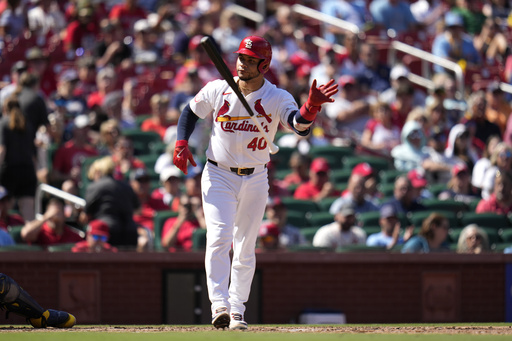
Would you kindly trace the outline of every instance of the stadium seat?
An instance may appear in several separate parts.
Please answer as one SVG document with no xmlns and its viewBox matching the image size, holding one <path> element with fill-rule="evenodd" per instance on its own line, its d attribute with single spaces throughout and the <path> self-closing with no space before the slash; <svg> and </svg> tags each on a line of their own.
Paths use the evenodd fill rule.
<svg viewBox="0 0 512 341">
<path fill-rule="evenodd" d="M 391 161 L 385 158 L 381 157 L 374 156 L 370 156 L 364 155 L 366 156 L 353 155 L 355 156 L 347 156 L 343 158 L 343 167 L 346 169 L 353 169 L 357 164 L 361 163 L 366 162 L 377 172 L 385 170 L 393 169 Z"/>
<path fill-rule="evenodd" d="M 354 153 L 354 149 L 350 147 L 344 146 L 322 145 L 324 146 L 312 146 L 310 149 L 309 154 L 313 157 L 333 156 L 341 158 L 348 156 L 352 156 Z"/>
<path fill-rule="evenodd" d="M 43 247 L 38 245 L 24 244 L 15 244 L 13 245 L 5 246 L 1 246 L 0 248 L 0 252 L 6 252 L 21 251 L 25 252 L 26 251 L 44 251 Z"/>
<path fill-rule="evenodd" d="M 427 210 L 421 211 L 411 212 L 409 216 L 409 220 L 416 228 L 420 228 L 423 222 L 429 215 L 433 213 L 437 213 L 441 214 L 447 218 L 449 222 L 450 228 L 456 228 L 460 227 L 460 224 L 458 216 L 456 212 L 447 210 Z"/>
<path fill-rule="evenodd" d="M 281 198 L 281 200 L 284 205 L 285 205 L 288 211 L 293 211 L 302 212 L 302 214 L 305 214 L 309 212 L 316 212 L 320 211 L 316 203 L 310 200 L 294 199 L 296 198 L 290 197 L 285 197 Z"/>
<path fill-rule="evenodd" d="M 308 221 L 310 226 L 322 226 L 334 222 L 334 216 L 332 215 L 328 212 L 312 212 L 306 215 L 307 222 Z"/>
<path fill-rule="evenodd" d="M 318 205 L 320 211 L 327 212 L 328 212 L 333 202 L 339 198 L 337 197 L 327 197 L 317 202 L 317 206 Z"/>
<path fill-rule="evenodd" d="M 394 183 L 380 183 L 377 188 L 380 193 L 382 193 L 383 197 L 392 197 L 394 194 Z"/>
<path fill-rule="evenodd" d="M 332 183 L 337 184 L 347 184 L 352 172 L 352 169 L 348 169 L 342 168 L 340 169 L 335 169 L 331 170 L 330 175 L 330 179 Z"/>
<path fill-rule="evenodd" d="M 202 250 L 206 249 L 206 236 L 207 230 L 202 228 L 197 228 L 193 231 L 192 236 L 192 250 Z"/>
<path fill-rule="evenodd" d="M 427 209 L 432 210 L 441 210 L 459 212 L 464 212 L 468 211 L 468 206 L 464 202 L 456 201 L 452 199 L 445 200 L 441 200 L 435 198 L 431 199 L 426 199 L 421 202 Z"/>
<path fill-rule="evenodd" d="M 347 252 L 354 252 L 358 253 L 367 252 L 385 252 L 387 248 L 383 247 L 372 246 L 360 245 L 347 245 L 338 248 L 334 251 L 342 253 Z"/>
<path fill-rule="evenodd" d="M 52 245 L 47 247 L 47 251 L 52 252 L 71 252 L 71 249 L 77 244 L 75 243 L 63 243 L 65 244 L 60 244 Z"/>
<path fill-rule="evenodd" d="M 447 190 L 447 186 L 445 183 L 441 183 L 439 184 L 435 184 L 428 186 L 428 190 L 436 197 L 442 192 L 446 190 Z"/>
<path fill-rule="evenodd" d="M 373 211 L 360 213 L 357 216 L 359 224 L 360 222 L 361 227 L 370 226 L 379 226 L 379 223 L 380 213 L 377 209 L 377 211 Z"/>
<path fill-rule="evenodd" d="M 293 226 L 301 229 L 304 228 L 309 227 L 311 226 L 309 222 L 306 218 L 306 216 L 304 212 L 294 211 L 288 211 L 287 214 L 287 223 Z"/>
<path fill-rule="evenodd" d="M 134 155 L 140 155 L 149 154 L 151 153 L 151 149 L 150 145 L 155 143 L 159 143 L 162 141 L 161 136 L 157 133 L 153 131 L 142 131 L 139 129 L 129 129 L 123 130 L 122 135 L 126 136 L 132 141 L 134 148 Z"/>
<path fill-rule="evenodd" d="M 314 227 L 301 228 L 300 232 L 309 243 L 312 243 L 314 236 L 320 227 L 318 226 Z"/>
<path fill-rule="evenodd" d="M 380 233 L 381 231 L 381 227 L 378 225 L 369 225 L 367 226 L 362 226 L 361 228 L 366 232 L 367 236 L 367 237 L 373 234 Z"/>
<path fill-rule="evenodd" d="M 159 155 L 155 154 L 146 154 L 142 155 L 138 155 L 136 158 L 143 162 L 145 165 L 148 171 L 151 170 L 155 171 L 154 170 L 154 167 Z"/>
<path fill-rule="evenodd" d="M 510 228 L 507 228 L 499 230 L 500 236 L 503 242 L 510 243 L 512 243 L 512 228 L 508 227 Z"/>
<path fill-rule="evenodd" d="M 271 160 L 273 167 L 277 170 L 288 169 L 289 171 L 289 163 L 290 157 L 293 152 L 297 151 L 297 148 L 287 147 L 280 147 L 279 152 L 271 155 Z"/>
<path fill-rule="evenodd" d="M 406 172 L 399 170 L 393 169 L 389 169 L 387 170 L 383 170 L 378 173 L 380 181 L 380 184 L 383 184 L 394 183 L 396 178 L 400 175 L 405 174 L 406 174 Z"/>
<path fill-rule="evenodd" d="M 510 222 L 507 216 L 495 213 L 490 212 L 484 213 L 468 212 L 464 212 L 460 218 L 461 226 L 464 227 L 470 224 L 476 224 L 481 227 L 491 227 L 496 229 L 505 228 L 510 227 Z"/>
<path fill-rule="evenodd" d="M 154 239 L 155 237 L 154 244 L 155 250 L 162 250 L 161 240 L 163 229 L 163 227 L 167 219 L 178 216 L 178 212 L 167 210 L 165 211 L 157 211 L 153 219 L 154 225 Z"/>
<path fill-rule="evenodd" d="M 23 225 L 20 225 L 16 226 L 9 226 L 8 228 L 8 232 L 15 242 L 17 244 L 24 243 L 24 242 L 21 236 L 21 231 L 23 227 Z"/>
</svg>

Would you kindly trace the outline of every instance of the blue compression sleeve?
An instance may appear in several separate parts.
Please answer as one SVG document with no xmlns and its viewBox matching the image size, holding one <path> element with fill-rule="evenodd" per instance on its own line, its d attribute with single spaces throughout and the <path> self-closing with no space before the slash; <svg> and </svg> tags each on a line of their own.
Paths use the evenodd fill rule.
<svg viewBox="0 0 512 341">
<path fill-rule="evenodd" d="M 294 126 L 294 117 L 297 123 L 306 124 L 311 124 L 312 122 L 307 120 L 300 114 L 300 110 L 298 110 L 293 112 L 288 116 L 288 124 L 290 129 L 291 129 L 297 134 L 301 136 L 305 136 L 309 134 L 311 130 L 309 126 L 306 130 L 302 131 L 297 130 Z"/>
<path fill-rule="evenodd" d="M 188 141 L 195 128 L 195 125 L 199 118 L 190 108 L 189 104 L 183 109 L 183 110 L 179 118 L 177 126 L 177 140 L 186 140 Z"/>
</svg>

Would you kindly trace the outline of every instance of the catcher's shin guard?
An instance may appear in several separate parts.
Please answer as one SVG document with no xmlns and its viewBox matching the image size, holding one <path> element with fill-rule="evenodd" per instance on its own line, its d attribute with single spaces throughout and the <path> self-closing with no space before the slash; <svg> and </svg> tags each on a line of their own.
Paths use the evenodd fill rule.
<svg viewBox="0 0 512 341">
<path fill-rule="evenodd" d="M 69 328 L 75 326 L 76 320 L 74 316 L 66 312 L 49 309 L 45 310 L 23 289 L 11 278 L 4 274 L 0 273 L 0 308 L 6 311 L 6 318 L 10 312 L 11 312 L 26 318 L 28 323 L 29 323 L 36 328 L 45 328 L 48 326 L 60 328 Z"/>
</svg>

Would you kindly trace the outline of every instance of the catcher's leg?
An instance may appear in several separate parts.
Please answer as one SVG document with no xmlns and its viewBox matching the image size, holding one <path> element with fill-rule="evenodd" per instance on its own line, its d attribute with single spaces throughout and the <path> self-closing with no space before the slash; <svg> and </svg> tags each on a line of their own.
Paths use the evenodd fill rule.
<svg viewBox="0 0 512 341">
<path fill-rule="evenodd" d="M 31 325 L 37 328 L 45 328 L 48 326 L 62 328 L 69 328 L 75 325 L 76 321 L 75 317 L 67 312 L 59 311 L 51 309 L 45 310 L 23 289 L 11 278 L 4 274 L 0 273 L 0 308 L 6 311 L 6 317 L 11 312 L 26 318 Z"/>
</svg>

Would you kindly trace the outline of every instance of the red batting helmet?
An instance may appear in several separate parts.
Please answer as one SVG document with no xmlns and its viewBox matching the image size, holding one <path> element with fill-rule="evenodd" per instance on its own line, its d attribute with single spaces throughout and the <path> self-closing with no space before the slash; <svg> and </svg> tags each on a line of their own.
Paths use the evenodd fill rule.
<svg viewBox="0 0 512 341">
<path fill-rule="evenodd" d="M 272 52 L 270 43 L 262 37 L 256 36 L 248 36 L 241 41 L 239 48 L 235 53 L 248 55 L 262 60 L 259 65 L 258 69 L 260 73 L 264 73 L 268 71 L 269 67 L 272 57 Z"/>
</svg>

